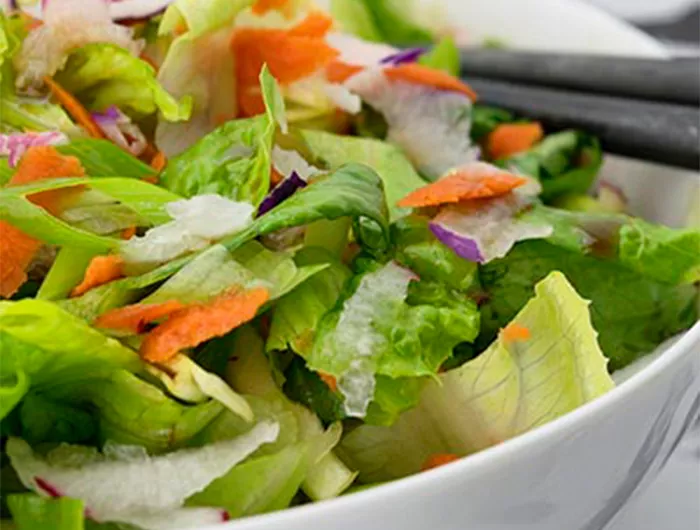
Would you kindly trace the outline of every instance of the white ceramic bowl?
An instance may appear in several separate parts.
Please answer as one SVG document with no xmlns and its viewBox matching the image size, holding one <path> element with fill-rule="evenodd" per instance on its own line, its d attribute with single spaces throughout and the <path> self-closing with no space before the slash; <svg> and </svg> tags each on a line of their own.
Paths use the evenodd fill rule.
<svg viewBox="0 0 700 530">
<path fill-rule="evenodd" d="M 700 410 L 700 323 L 662 352 L 637 366 L 638 374 L 617 374 L 624 381 L 614 391 L 560 419 L 507 442 L 447 466 L 339 499 L 233 522 L 210 530 L 307 530 L 314 528 L 333 530 L 600 530 L 659 472 L 685 432 L 697 421 Z M 449 3 L 449 21 L 463 24 L 473 38 L 497 37 L 519 47 L 663 57 L 664 51 L 654 40 L 588 5 L 562 0 L 455 0 Z M 687 221 L 691 208 L 700 208 L 700 180 L 700 176 L 614 158 L 605 169 L 605 177 L 621 185 L 631 199 L 636 214 L 673 225 Z"/>
</svg>

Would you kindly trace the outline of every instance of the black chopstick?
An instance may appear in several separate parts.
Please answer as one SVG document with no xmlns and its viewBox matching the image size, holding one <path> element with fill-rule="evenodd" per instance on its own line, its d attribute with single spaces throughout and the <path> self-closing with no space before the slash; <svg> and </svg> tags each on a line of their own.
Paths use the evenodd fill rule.
<svg viewBox="0 0 700 530">
<path fill-rule="evenodd" d="M 461 54 L 462 74 L 485 78 L 581 91 L 682 104 L 700 105 L 700 60 L 693 58 L 662 60 L 595 55 L 559 54 L 473 48 L 463 50 Z"/>
<path fill-rule="evenodd" d="M 467 76 L 466 80 L 479 95 L 479 103 L 505 108 L 521 116 L 540 121 L 547 130 L 574 128 L 585 130 L 598 136 L 607 152 L 690 169 L 700 169 L 700 108 L 692 106 L 632 99 L 519 84 Z"/>
</svg>

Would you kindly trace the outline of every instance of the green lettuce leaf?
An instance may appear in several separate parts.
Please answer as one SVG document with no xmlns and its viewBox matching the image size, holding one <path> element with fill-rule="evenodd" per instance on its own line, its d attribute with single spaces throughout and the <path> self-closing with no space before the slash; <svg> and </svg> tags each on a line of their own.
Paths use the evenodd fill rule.
<svg viewBox="0 0 700 530">
<path fill-rule="evenodd" d="M 607 362 L 596 341 L 596 333 L 591 323 L 588 303 L 579 296 L 561 273 L 555 272 L 546 277 L 535 289 L 535 295 L 516 316 L 511 324 L 529 329 L 530 337 L 523 340 L 509 340 L 502 335 L 479 357 L 440 376 L 440 381 L 430 383 L 424 390 L 418 407 L 402 415 L 398 422 L 390 428 L 361 426 L 345 437 L 342 443 L 342 455 L 360 470 L 364 482 L 382 481 L 416 473 L 431 455 L 445 453 L 464 455 L 480 450 L 528 431 L 561 416 L 609 391 L 614 385 L 606 369 Z"/>
<path fill-rule="evenodd" d="M 142 370 L 142 364 L 137 354 L 120 343 L 103 335 L 53 303 L 37 300 L 26 299 L 18 302 L 0 302 L 0 342 L 3 358 L 0 368 L 0 380 L 4 382 L 8 380 L 27 381 L 21 386 L 52 395 L 70 390 L 79 382 L 107 377 L 116 370 L 124 369 L 136 372 Z"/>
<path fill-rule="evenodd" d="M 55 259 L 41 285 L 37 294 L 36 298 L 44 300 L 58 300 L 67 298 L 72 289 L 80 283 L 88 266 L 91 261 L 97 254 L 93 251 L 77 247 L 63 247 L 58 252 Z"/>
<path fill-rule="evenodd" d="M 382 180 L 392 221 L 406 215 L 409 210 L 397 207 L 397 203 L 412 191 L 426 185 L 425 181 L 420 177 L 412 165 L 399 148 L 380 140 L 342 136 L 320 131 L 302 131 L 302 136 L 314 156 L 322 161 L 333 170 L 351 162 L 367 165 L 375 170 Z"/>
<path fill-rule="evenodd" d="M 346 417 L 343 407 L 343 400 L 340 394 L 331 390 L 318 374 L 307 368 L 306 363 L 301 357 L 294 356 L 284 372 L 285 381 L 283 387 L 284 392 L 290 399 L 303 405 L 311 410 L 326 424 L 330 424 Z"/>
<path fill-rule="evenodd" d="M 111 177 L 117 175 L 121 177 L 140 179 L 155 176 L 156 171 L 110 141 L 84 138 L 85 139 L 75 139 L 68 144 L 56 147 L 62 154 L 76 157 L 84 168 L 88 176 L 95 177 Z"/>
<path fill-rule="evenodd" d="M 654 225 L 638 219 L 632 219 L 620 229 L 619 256 L 621 263 L 641 274 L 657 281 L 674 284 L 687 283 L 694 283 L 700 281 L 700 230 L 694 229 L 676 230 L 662 226 Z"/>
<path fill-rule="evenodd" d="M 464 293 L 478 285 L 477 270 L 477 265 L 458 256 L 449 248 L 435 238 L 428 225 L 428 219 L 416 216 L 409 216 L 397 222 L 392 225 L 392 237 L 396 251 L 395 258 L 399 263 L 415 272 L 421 279 L 437 282 L 451 289 Z"/>
<path fill-rule="evenodd" d="M 392 384 L 392 379 L 434 377 L 443 362 L 451 356 L 453 348 L 459 343 L 472 341 L 478 333 L 479 316 L 476 304 L 464 295 L 453 291 L 436 282 L 412 281 L 410 272 L 392 263 L 385 266 L 370 265 L 366 273 L 356 276 L 346 291 L 344 299 L 324 317 L 318 326 L 310 352 L 305 354 L 309 367 L 313 370 L 334 376 L 345 399 L 346 414 L 363 417 L 370 423 L 391 423 L 398 412 L 412 406 L 417 398 L 416 393 L 404 392 L 408 386 Z M 376 405 L 369 410 L 368 406 L 373 400 Z M 421 388 L 419 384 L 414 387 L 417 393 Z M 401 392 L 398 396 L 392 388 Z"/>
<path fill-rule="evenodd" d="M 594 328 L 598 331 L 600 344 L 610 362 L 610 370 L 617 370 L 656 348 L 664 340 L 690 327 L 697 319 L 696 299 L 698 290 L 692 285 L 676 286 L 658 282 L 632 271 L 624 264 L 614 260 L 585 255 L 542 241 L 520 243 L 503 259 L 494 261 L 481 268 L 481 279 L 487 302 L 482 307 L 482 331 L 478 342 L 483 346 L 495 337 L 499 329 L 508 323 L 532 295 L 534 285 L 555 270 L 561 271 L 583 297 L 592 301 L 591 310 Z"/>
<path fill-rule="evenodd" d="M 418 63 L 435 69 L 441 70 L 455 77 L 459 77 L 461 71 L 459 51 L 453 38 L 449 36 L 442 38 L 431 50 L 419 58 Z"/>
<path fill-rule="evenodd" d="M 395 0 L 331 0 L 331 11 L 334 18 L 338 21 L 345 32 L 353 33 L 366 40 L 391 43 L 396 45 L 405 46 L 432 42 L 433 36 L 431 32 L 410 19 L 410 11 L 416 8 L 409 4 Z"/>
<path fill-rule="evenodd" d="M 99 236 L 85 230 L 73 227 L 28 200 L 26 196 L 39 192 L 85 185 L 110 197 L 128 208 L 153 225 L 161 224 L 171 220 L 164 207 L 168 203 L 180 199 L 180 197 L 162 188 L 137 179 L 113 178 L 64 178 L 38 181 L 27 185 L 7 187 L 0 189 L 0 219 L 5 220 L 29 234 L 44 242 L 57 245 L 76 246 L 93 249 L 97 252 L 107 252 L 118 247 L 119 239 Z"/>
<path fill-rule="evenodd" d="M 270 189 L 271 155 L 275 132 L 279 123 L 283 124 L 284 106 L 277 84 L 267 68 L 263 68 L 259 78 L 267 113 L 252 118 L 230 121 L 202 138 L 190 148 L 170 160 L 167 167 L 161 176 L 161 183 L 167 188 L 186 197 L 208 193 L 215 193 L 234 199 L 259 205 Z"/>
<path fill-rule="evenodd" d="M 594 137 L 588 134 L 572 130 L 549 135 L 530 150 L 507 159 L 498 161 L 500 165 L 520 172 L 538 179 L 542 185 L 543 190 L 540 196 L 546 201 L 550 201 L 563 194 L 578 193 L 586 193 L 593 183 L 602 165 L 602 151 L 599 141 Z"/>
<path fill-rule="evenodd" d="M 163 16 L 158 32 L 163 36 L 175 34 L 178 28 L 187 28 L 185 32 L 175 37 L 168 49 L 158 74 L 158 80 L 168 92 L 177 97 L 191 96 L 193 100 L 193 114 L 186 123 L 172 123 L 161 119 L 156 130 L 156 143 L 169 157 L 180 153 L 211 132 L 225 120 L 231 120 L 237 116 L 237 105 L 234 58 L 230 50 L 230 44 L 233 23 L 240 11 L 251 4 L 253 0 L 214 0 L 203 3 L 195 0 L 178 0 L 170 5 Z"/>
<path fill-rule="evenodd" d="M 320 272 L 279 300 L 275 306 L 270 326 L 270 330 L 266 345 L 266 351 L 291 349 L 300 354 L 308 354 L 312 344 L 315 331 L 321 319 L 336 303 L 346 282 L 351 276 L 350 272 L 343 264 L 336 260 L 322 249 L 307 247 L 297 254 L 295 260 L 298 265 L 311 265 L 326 264 L 327 268 Z"/>
<path fill-rule="evenodd" d="M 192 110 L 192 99 L 184 96 L 178 103 L 157 81 L 154 68 L 146 62 L 133 56 L 128 50 L 112 44 L 94 43 L 80 47 L 71 53 L 64 68 L 56 74 L 57 81 L 67 90 L 78 97 L 89 109 L 103 111 L 111 105 L 115 105 L 128 114 L 138 118 L 153 114 L 159 110 L 164 118 L 170 121 L 181 121 L 189 118 Z"/>
<path fill-rule="evenodd" d="M 23 399 L 19 409 L 19 419 L 21 426 L 21 435 L 24 440 L 33 445 L 44 443 L 94 443 L 97 439 L 99 429 L 98 421 L 91 412 L 72 403 L 64 403 L 44 397 L 41 393 L 31 392 Z"/>
<path fill-rule="evenodd" d="M 33 493 L 9 495 L 7 502 L 15 524 L 18 530 L 84 530 L 84 506 L 81 500 L 66 497 L 54 498 L 45 498 Z"/>
<path fill-rule="evenodd" d="M 356 223 L 356 236 L 360 242 L 373 249 L 382 250 L 388 246 L 389 240 L 388 210 L 385 201 L 380 177 L 369 167 L 358 164 L 347 164 L 326 176 L 315 180 L 313 185 L 301 190 L 269 212 L 255 220 L 246 230 L 221 242 L 230 249 L 235 249 L 251 239 L 274 232 L 281 229 L 307 225 L 320 220 L 332 220 L 348 217 L 353 218 L 357 221 L 363 220 L 367 223 Z"/>
</svg>

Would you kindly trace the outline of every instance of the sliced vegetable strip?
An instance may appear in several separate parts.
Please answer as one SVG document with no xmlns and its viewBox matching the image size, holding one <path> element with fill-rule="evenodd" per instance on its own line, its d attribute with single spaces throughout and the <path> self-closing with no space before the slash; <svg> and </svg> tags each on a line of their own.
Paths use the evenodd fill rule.
<svg viewBox="0 0 700 530">
<path fill-rule="evenodd" d="M 252 12 L 257 15 L 263 15 L 268 12 L 272 10 L 281 10 L 289 4 L 290 0 L 256 0 L 252 7 Z"/>
<path fill-rule="evenodd" d="M 107 283 L 124 276 L 123 271 L 123 261 L 118 255 L 109 255 L 107 256 L 96 256 L 90 263 L 84 275 L 82 282 L 72 290 L 71 296 L 80 296 L 93 288 Z"/>
<path fill-rule="evenodd" d="M 44 81 L 57 101 L 63 106 L 67 113 L 94 138 L 105 138 L 103 131 L 95 121 L 91 114 L 76 98 L 50 77 L 45 77 Z"/>
<path fill-rule="evenodd" d="M 530 339 L 531 335 L 530 330 L 526 327 L 515 323 L 511 323 L 500 331 L 500 336 L 503 341 L 507 343 L 519 342 L 524 341 Z"/>
<path fill-rule="evenodd" d="M 313 12 L 297 25 L 287 30 L 281 29 L 239 28 L 234 34 L 231 45 L 236 61 L 236 79 L 238 99 L 242 114 L 248 116 L 260 113 L 264 107 L 259 87 L 258 78 L 263 65 L 267 64 L 273 76 L 282 84 L 288 84 L 309 76 L 332 61 L 339 53 L 327 44 L 324 37 L 332 25 L 332 20 L 321 13 Z"/>
<path fill-rule="evenodd" d="M 148 304 L 135 304 L 112 310 L 100 316 L 95 322 L 95 326 L 102 328 L 114 329 L 128 331 L 135 333 L 142 333 L 145 329 L 146 324 L 165 318 L 180 310 L 184 309 L 185 305 L 176 300 L 170 300 L 162 303 Z"/>
<path fill-rule="evenodd" d="M 460 459 L 460 457 L 454 454 L 447 453 L 443 454 L 438 454 L 432 455 L 428 457 L 422 466 L 422 471 L 426 471 L 432 469 L 446 465 Z"/>
<path fill-rule="evenodd" d="M 334 61 L 330 62 L 326 68 L 326 78 L 332 83 L 343 83 L 353 76 L 363 71 L 364 68 L 361 66 L 350 64 L 335 59 Z"/>
<path fill-rule="evenodd" d="M 490 157 L 494 159 L 506 158 L 529 149 L 544 137 L 544 132 L 540 123 L 511 123 L 498 125 L 489 135 L 487 141 L 487 150 Z"/>
<path fill-rule="evenodd" d="M 385 69 L 384 74 L 392 81 L 401 81 L 428 86 L 436 89 L 461 93 L 469 97 L 472 101 L 476 101 L 477 95 L 467 84 L 445 72 L 418 64 L 410 63 Z"/>
<path fill-rule="evenodd" d="M 142 344 L 140 351 L 143 358 L 147 361 L 156 363 L 166 361 L 184 349 L 194 347 L 212 338 L 224 335 L 233 329 L 253 319 L 262 305 L 269 299 L 269 292 L 262 287 L 246 291 L 228 292 L 207 305 L 195 304 L 175 313 L 166 321 L 148 334 Z"/>
<path fill-rule="evenodd" d="M 415 208 L 461 202 L 467 200 L 491 198 L 501 196 L 526 183 L 528 180 L 488 164 L 477 162 L 458 168 L 439 180 L 411 193 L 397 204 L 401 207 L 410 207 Z"/>
<path fill-rule="evenodd" d="M 0 220 L 0 296 L 8 298 L 13 295 L 27 279 L 26 271 L 42 243 L 6 222 Z M 36 146 L 29 148 L 21 160 L 17 170 L 9 182 L 8 186 L 26 184 L 48 178 L 57 178 L 75 176 L 83 176 L 85 172 L 79 161 L 73 157 L 61 155 L 53 146 Z M 30 196 L 29 200 L 53 213 L 60 209 L 61 197 L 66 197 L 67 189 L 38 193 Z"/>
</svg>

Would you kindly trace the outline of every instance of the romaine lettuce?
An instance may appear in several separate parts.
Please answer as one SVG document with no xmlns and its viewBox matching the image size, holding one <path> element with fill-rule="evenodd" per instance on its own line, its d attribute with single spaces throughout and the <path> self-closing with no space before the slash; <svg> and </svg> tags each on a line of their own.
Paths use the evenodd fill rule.
<svg viewBox="0 0 700 530">
<path fill-rule="evenodd" d="M 81 500 L 67 497 L 47 498 L 31 493 L 10 495 L 7 500 L 8 506 L 18 530 L 84 530 L 84 506 Z"/>
<path fill-rule="evenodd" d="M 662 341 L 691 326 L 697 319 L 697 288 L 691 285 L 675 285 L 659 282 L 635 272 L 616 260 L 585 255 L 542 241 L 520 243 L 503 259 L 487 264 L 480 272 L 486 302 L 482 306 L 482 331 L 478 342 L 484 347 L 530 298 L 534 285 L 554 270 L 563 272 L 580 294 L 592 302 L 592 318 L 602 349 L 610 359 L 610 370 L 617 370 L 656 348 Z"/>
<path fill-rule="evenodd" d="M 341 445 L 343 457 L 361 472 L 361 479 L 366 482 L 384 481 L 418 472 L 431 455 L 447 453 L 465 455 L 503 441 L 548 422 L 605 393 L 614 386 L 606 370 L 607 362 L 596 342 L 596 333 L 591 324 L 587 301 L 580 298 L 561 273 L 553 273 L 536 286 L 535 295 L 518 314 L 510 325 L 523 332 L 511 338 L 506 330 L 481 356 L 440 376 L 440 380 L 429 383 L 423 393 L 417 408 L 402 415 L 393 427 L 361 426 L 346 436 Z"/>
<path fill-rule="evenodd" d="M 57 81 L 67 90 L 78 97 L 89 108 L 96 111 L 102 111 L 112 105 L 137 118 L 160 112 L 164 118 L 170 121 L 180 121 L 188 119 L 191 113 L 192 105 L 191 97 L 184 97 L 178 102 L 156 81 L 154 68 L 144 61 L 134 56 L 123 48 L 110 44 L 95 43 L 86 45 L 73 51 L 68 58 L 66 65 L 56 76 Z"/>
</svg>

